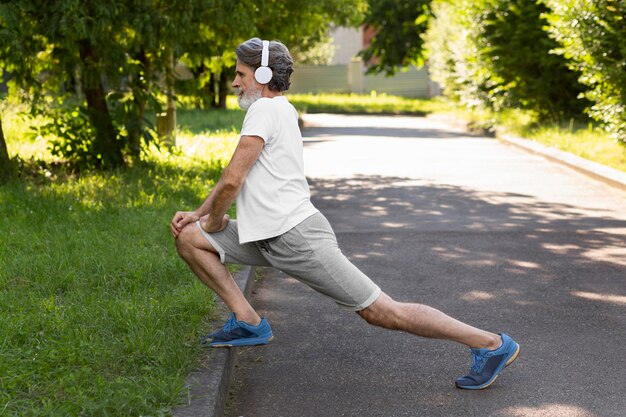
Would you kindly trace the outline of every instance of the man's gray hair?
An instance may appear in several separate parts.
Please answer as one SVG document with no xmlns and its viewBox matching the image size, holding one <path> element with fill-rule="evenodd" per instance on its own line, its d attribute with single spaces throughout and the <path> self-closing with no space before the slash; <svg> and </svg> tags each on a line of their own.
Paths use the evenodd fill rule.
<svg viewBox="0 0 626 417">
<path fill-rule="evenodd" d="M 273 77 L 267 85 L 270 90 L 277 92 L 282 92 L 288 90 L 290 86 L 290 77 L 293 71 L 293 61 L 286 46 L 280 42 L 276 41 L 270 41 L 269 46 L 269 60 L 268 65 L 272 71 Z M 251 38 L 238 46 L 235 51 L 238 60 L 242 63 L 249 66 L 254 70 L 261 66 L 262 44 L 262 40 L 258 38 Z"/>
</svg>

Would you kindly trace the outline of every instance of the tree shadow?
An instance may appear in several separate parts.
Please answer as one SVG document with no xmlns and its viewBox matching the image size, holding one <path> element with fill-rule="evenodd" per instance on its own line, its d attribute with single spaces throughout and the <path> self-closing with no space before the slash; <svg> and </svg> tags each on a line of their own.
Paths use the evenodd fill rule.
<svg viewBox="0 0 626 417">
<path fill-rule="evenodd" d="M 429 139 L 452 139 L 459 138 L 466 139 L 474 135 L 469 133 L 450 130 L 417 128 L 385 127 L 309 127 L 303 133 L 306 138 L 328 138 L 338 136 L 360 136 L 358 137 L 368 136 L 402 138 L 409 138 L 414 139 L 418 138 Z M 305 147 L 307 142 L 305 139 Z"/>
<path fill-rule="evenodd" d="M 415 377 L 415 359 L 407 359 L 402 355 L 415 355 L 415 339 L 393 333 L 385 334 L 385 344 L 369 346 L 382 354 L 396 352 L 391 361 L 399 360 L 392 382 L 375 397 L 359 391 L 364 400 L 393 401 L 400 416 L 405 408 L 400 397 L 413 393 L 417 400 L 403 402 L 412 407 L 418 406 L 425 415 L 539 415 L 545 409 L 553 410 L 548 415 L 561 416 L 574 409 L 582 416 L 618 415 L 626 406 L 619 383 L 626 364 L 626 314 L 626 221 L 623 216 L 607 210 L 541 201 L 530 195 L 478 191 L 451 185 L 439 185 L 413 179 L 372 176 L 358 176 L 350 179 L 310 179 L 313 201 L 333 225 L 344 253 L 387 292 L 399 300 L 423 302 L 462 320 L 493 331 L 504 330 L 520 340 L 523 354 L 506 376 L 482 395 L 468 397 L 468 393 L 458 390 L 441 397 L 440 377 L 427 381 Z M 419 373 L 428 375 L 453 374 L 466 365 L 466 357 L 459 355 L 459 346 L 432 344 L 420 341 L 422 353 L 447 357 L 445 361 L 420 363 Z M 373 362 L 371 370 L 359 375 L 364 379 L 387 373 L 388 363 Z"/>
</svg>

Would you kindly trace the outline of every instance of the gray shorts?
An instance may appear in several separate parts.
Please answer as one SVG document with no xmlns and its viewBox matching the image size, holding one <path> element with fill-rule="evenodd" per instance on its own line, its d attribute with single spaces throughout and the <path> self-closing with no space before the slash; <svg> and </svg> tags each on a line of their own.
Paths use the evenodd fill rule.
<svg viewBox="0 0 626 417">
<path fill-rule="evenodd" d="M 238 230 L 236 220 L 231 220 L 223 231 L 215 233 L 206 233 L 197 225 L 203 234 L 219 254 L 222 263 L 230 263 L 257 266 L 273 267 L 301 281 L 317 291 L 333 299 L 340 307 L 354 311 L 362 310 L 370 305 L 379 297 L 381 290 L 374 282 L 350 262 L 339 249 L 335 235 L 326 218 L 320 213 L 316 213 L 282 235 L 261 241 L 239 244 Z"/>
</svg>

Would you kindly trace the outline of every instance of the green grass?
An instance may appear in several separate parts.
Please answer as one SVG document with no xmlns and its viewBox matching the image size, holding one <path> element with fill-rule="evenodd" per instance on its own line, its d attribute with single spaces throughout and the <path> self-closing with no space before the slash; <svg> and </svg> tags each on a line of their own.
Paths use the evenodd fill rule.
<svg viewBox="0 0 626 417">
<path fill-rule="evenodd" d="M 622 145 L 609 136 L 605 131 L 599 129 L 580 127 L 571 130 L 566 127 L 556 125 L 539 127 L 532 130 L 525 136 L 538 142 L 576 155 L 621 171 L 626 172 L 626 146 Z"/>
<path fill-rule="evenodd" d="M 235 97 L 228 97 L 226 109 L 212 109 L 208 110 L 185 107 L 177 110 L 177 127 L 180 132 L 184 132 L 192 134 L 210 134 L 214 135 L 225 132 L 229 133 L 239 131 L 246 113 L 239 109 Z"/>
<path fill-rule="evenodd" d="M 559 123 L 538 123 L 535 115 L 531 112 L 519 110 L 509 110 L 497 114 L 489 111 L 471 111 L 460 108 L 455 108 L 448 113 L 468 122 L 470 129 L 483 130 L 495 129 L 499 132 L 512 134 L 521 137 L 532 140 L 547 146 L 556 148 L 624 172 L 626 172 L 626 147 L 615 140 L 605 131 L 593 123 L 570 120 Z"/>
<path fill-rule="evenodd" d="M 438 111 L 448 110 L 450 106 L 442 100 L 433 100 L 403 97 L 372 93 L 373 94 L 320 94 L 312 95 L 292 94 L 288 95 L 290 101 L 300 112 L 319 113 L 323 112 L 334 113 L 359 114 L 380 114 L 413 115 L 421 116 Z"/>
<path fill-rule="evenodd" d="M 194 365 L 199 352 L 197 341 L 199 334 L 209 329 L 208 317 L 214 309 L 214 298 L 177 256 L 168 227 L 170 219 L 177 210 L 193 209 L 203 200 L 223 168 L 236 143 L 236 133 L 220 134 L 227 129 L 200 128 L 191 123 L 189 129 L 180 131 L 180 150 L 173 154 L 154 150 L 148 160 L 127 169 L 103 173 L 87 173 L 76 179 L 43 163 L 41 172 L 33 172 L 27 181 L 14 182 L 0 187 L 0 312 L 0 416 L 111 416 L 168 415 L 173 405 L 185 398 L 184 379 Z M 49 163 L 55 159 L 46 150 L 44 138 L 29 139 L 17 115 L 4 111 L 3 118 L 12 155 L 18 150 L 22 158 L 39 158 Z"/>
</svg>

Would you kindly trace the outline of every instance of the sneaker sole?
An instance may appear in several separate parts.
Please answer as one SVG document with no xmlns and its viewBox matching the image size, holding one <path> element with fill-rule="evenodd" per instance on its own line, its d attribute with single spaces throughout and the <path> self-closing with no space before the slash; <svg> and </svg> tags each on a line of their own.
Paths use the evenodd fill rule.
<svg viewBox="0 0 626 417">
<path fill-rule="evenodd" d="M 222 347 L 230 347 L 251 346 L 255 346 L 268 344 L 275 338 L 271 335 L 269 338 L 265 337 L 250 338 L 242 339 L 237 339 L 232 341 L 226 342 L 214 342 L 209 344 L 208 346 L 217 348 Z"/>
<path fill-rule="evenodd" d="M 491 380 L 487 381 L 485 384 L 473 387 L 465 386 L 460 386 L 455 383 L 456 387 L 461 389 L 480 390 L 487 388 L 494 383 L 502 371 L 516 360 L 519 354 L 521 349 L 519 344 L 517 344 L 517 349 L 513 354 L 507 361 L 503 367 L 493 376 Z"/>
</svg>

